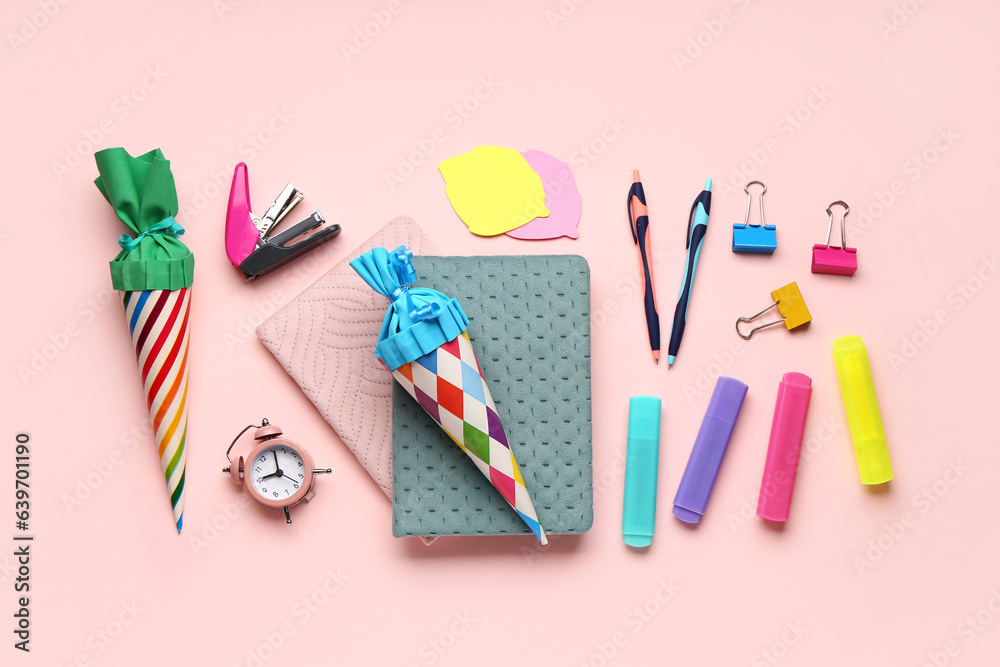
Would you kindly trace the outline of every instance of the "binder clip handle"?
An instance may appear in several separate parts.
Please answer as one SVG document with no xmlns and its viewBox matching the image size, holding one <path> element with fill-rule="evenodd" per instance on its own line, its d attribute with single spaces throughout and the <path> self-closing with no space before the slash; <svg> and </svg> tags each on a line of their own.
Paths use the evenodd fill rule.
<svg viewBox="0 0 1000 667">
<path fill-rule="evenodd" d="M 777 320 L 760 325 L 751 329 L 749 333 L 745 334 L 740 330 L 740 322 L 750 323 L 778 304 L 777 300 L 753 316 L 747 317 L 743 316 L 738 318 L 736 325 L 736 330 L 739 336 L 745 340 L 749 340 L 756 331 L 775 325 L 784 323 L 787 318 L 783 317 Z"/>
<path fill-rule="evenodd" d="M 774 301 L 769 306 L 752 316 L 748 317 L 739 317 L 736 323 L 737 334 L 747 341 L 757 331 L 774 325 L 783 323 L 789 331 L 812 321 L 811 316 L 796 283 L 793 282 L 769 293 Z M 740 323 L 745 322 L 749 323 L 756 319 L 775 306 L 777 306 L 781 319 L 759 325 L 751 330 L 747 335 L 740 330 Z"/>
<path fill-rule="evenodd" d="M 844 211 L 841 217 L 840 223 L 841 231 L 841 244 L 840 248 L 847 249 L 846 234 L 846 217 L 850 210 L 848 205 L 841 199 L 830 204 L 826 209 L 829 216 L 828 231 L 826 242 L 826 248 L 830 247 L 834 216 L 832 209 L 835 206 L 839 205 L 843 207 Z"/>
<path fill-rule="evenodd" d="M 745 229 L 749 226 L 766 228 L 763 204 L 763 196 L 767 189 L 766 184 L 758 180 L 752 180 L 745 185 L 744 189 L 747 195 L 747 205 L 745 215 L 744 223 L 742 228 Z M 749 187 L 754 184 L 758 184 L 763 187 L 758 196 L 760 216 L 761 220 L 759 225 L 749 223 L 749 217 L 751 208 L 752 198 Z"/>
<path fill-rule="evenodd" d="M 827 238 L 825 244 L 814 244 L 813 249 L 813 254 L 811 272 L 816 273 L 850 276 L 854 274 L 858 267 L 857 250 L 847 246 L 846 235 L 846 217 L 850 210 L 846 202 L 839 200 L 830 204 L 826 209 L 829 217 Z M 834 220 L 833 206 L 841 205 L 844 210 L 840 220 L 841 234 L 841 243 L 840 247 L 831 245 L 831 239 Z"/>
<path fill-rule="evenodd" d="M 763 196 L 767 189 L 766 184 L 758 180 L 752 180 L 745 185 L 744 190 L 747 195 L 747 204 L 743 223 L 733 223 L 732 252 L 766 254 L 773 254 L 777 248 L 776 226 L 766 224 L 763 203 Z M 750 186 L 758 183 L 762 188 L 759 193 L 758 204 L 760 219 L 759 224 L 750 222 L 750 215 L 753 197 L 750 190 Z"/>
</svg>

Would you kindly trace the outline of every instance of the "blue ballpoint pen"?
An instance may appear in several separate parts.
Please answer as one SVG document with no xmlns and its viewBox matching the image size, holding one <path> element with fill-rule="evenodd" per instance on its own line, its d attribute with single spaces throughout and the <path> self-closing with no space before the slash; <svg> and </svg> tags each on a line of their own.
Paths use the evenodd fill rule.
<svg viewBox="0 0 1000 667">
<path fill-rule="evenodd" d="M 690 302 L 693 282 L 709 219 L 712 179 L 708 179 L 705 188 L 696 199 L 689 215 L 686 246 L 687 256 L 679 298 L 676 306 L 668 349 L 668 369 L 674 362 L 679 349 L 685 326 Z"/>
</svg>

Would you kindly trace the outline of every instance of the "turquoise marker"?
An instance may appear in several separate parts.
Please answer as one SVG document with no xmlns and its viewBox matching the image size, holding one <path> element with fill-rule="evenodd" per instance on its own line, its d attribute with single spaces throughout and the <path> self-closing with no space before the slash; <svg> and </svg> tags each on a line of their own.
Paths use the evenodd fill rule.
<svg viewBox="0 0 1000 667">
<path fill-rule="evenodd" d="M 687 256 L 679 299 L 676 306 L 668 349 L 668 369 L 674 364 L 684 331 L 690 302 L 693 282 L 709 219 L 712 179 L 708 179 L 705 188 L 696 199 L 689 215 L 686 246 Z"/>
<path fill-rule="evenodd" d="M 651 545 L 655 527 L 661 407 L 661 399 L 649 396 L 630 397 L 622 528 L 625 545 L 636 547 L 647 547 Z"/>
</svg>

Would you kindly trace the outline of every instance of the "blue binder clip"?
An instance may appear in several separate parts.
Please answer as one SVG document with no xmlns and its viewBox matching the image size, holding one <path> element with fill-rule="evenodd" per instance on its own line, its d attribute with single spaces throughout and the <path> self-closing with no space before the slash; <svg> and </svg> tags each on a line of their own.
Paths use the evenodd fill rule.
<svg viewBox="0 0 1000 667">
<path fill-rule="evenodd" d="M 733 235 L 732 248 L 733 252 L 765 253 L 771 254 L 777 249 L 776 230 L 775 225 L 766 225 L 764 220 L 763 197 L 767 187 L 763 182 L 755 180 L 747 183 L 744 189 L 748 196 L 745 218 L 743 225 L 736 223 L 733 227 Z M 760 225 L 753 225 L 749 223 L 749 219 L 752 197 L 748 187 L 753 184 L 760 184 L 762 188 L 759 197 Z"/>
</svg>

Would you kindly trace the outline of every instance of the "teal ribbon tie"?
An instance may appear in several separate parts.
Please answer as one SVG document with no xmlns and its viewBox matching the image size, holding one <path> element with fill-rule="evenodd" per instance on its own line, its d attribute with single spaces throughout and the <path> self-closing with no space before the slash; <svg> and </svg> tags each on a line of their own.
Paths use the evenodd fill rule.
<svg viewBox="0 0 1000 667">
<path fill-rule="evenodd" d="M 374 354 L 391 372 L 404 364 L 414 361 L 455 338 L 467 329 L 469 321 L 458 301 L 436 290 L 413 286 L 418 277 L 413 264 L 413 253 L 403 245 L 391 252 L 383 248 L 376 248 L 351 261 L 350 265 L 370 287 L 391 300 L 383 322 Z"/>
<path fill-rule="evenodd" d="M 125 233 L 120 236 L 118 241 L 123 250 L 130 252 L 139 246 L 141 239 L 147 236 L 162 235 L 172 235 L 176 237 L 182 236 L 185 232 L 184 228 L 179 225 L 171 215 L 133 238 L 129 234 Z"/>
</svg>

